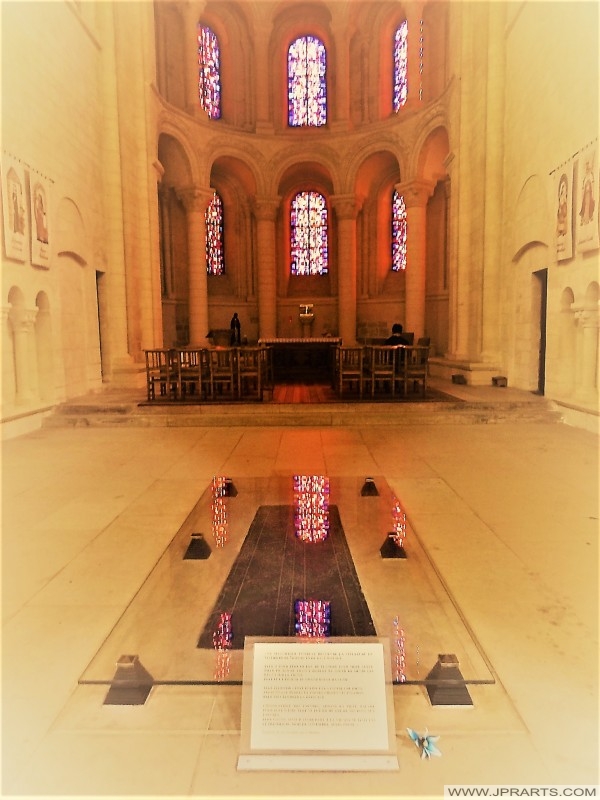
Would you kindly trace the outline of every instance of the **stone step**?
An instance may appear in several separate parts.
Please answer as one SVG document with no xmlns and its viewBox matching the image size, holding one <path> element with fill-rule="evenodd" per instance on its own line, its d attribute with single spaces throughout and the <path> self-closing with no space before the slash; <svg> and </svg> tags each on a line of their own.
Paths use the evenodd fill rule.
<svg viewBox="0 0 600 800">
<path fill-rule="evenodd" d="M 315 427 L 447 424 L 482 424 L 514 422 L 550 423 L 561 421 L 560 413 L 543 399 L 539 402 L 430 402 L 396 403 L 268 404 L 234 403 L 227 405 L 151 405 L 131 403 L 62 403 L 44 422 L 44 427 L 196 427 L 311 426 Z"/>
</svg>

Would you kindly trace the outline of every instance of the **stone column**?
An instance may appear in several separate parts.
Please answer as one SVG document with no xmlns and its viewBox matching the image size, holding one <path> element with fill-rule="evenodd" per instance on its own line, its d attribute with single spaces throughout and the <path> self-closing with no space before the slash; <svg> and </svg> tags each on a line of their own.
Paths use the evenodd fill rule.
<svg viewBox="0 0 600 800">
<path fill-rule="evenodd" d="M 272 72 L 269 61 L 269 48 L 270 20 L 267 13 L 269 5 L 258 4 L 256 8 L 257 18 L 257 26 L 255 30 L 255 38 L 254 61 L 256 88 L 256 133 L 266 134 L 271 133 L 274 127 L 271 115 L 269 99 L 272 93 Z"/>
<path fill-rule="evenodd" d="M 258 290 L 259 338 L 272 338 L 277 336 L 277 292 L 276 269 L 276 229 L 275 225 L 280 204 L 279 199 L 261 198 L 256 198 L 254 204 L 254 211 L 257 227 L 257 272 Z"/>
<path fill-rule="evenodd" d="M 577 313 L 578 322 L 581 329 L 581 353 L 579 361 L 580 365 L 579 375 L 580 383 L 577 389 L 578 396 L 583 400 L 589 401 L 597 398 L 598 392 L 597 380 L 598 362 L 598 331 L 599 327 L 598 310 L 585 309 Z"/>
<path fill-rule="evenodd" d="M 409 182 L 395 185 L 396 190 L 403 196 L 406 208 L 407 220 L 407 257 L 405 286 L 406 290 L 404 330 L 415 334 L 415 341 L 424 335 L 425 315 L 426 241 L 426 219 L 427 201 L 432 194 L 435 186 L 432 182 L 421 179 L 416 179 Z"/>
<path fill-rule="evenodd" d="M 480 357 L 482 361 L 490 363 L 498 362 L 500 355 L 500 310 L 499 295 L 501 282 L 502 220 L 503 216 L 502 203 L 504 138 L 503 131 L 504 108 L 505 3 L 490 3 L 488 23 L 488 60 L 485 141 L 485 180 L 483 262 Z"/>
<path fill-rule="evenodd" d="M 356 220 L 358 209 L 358 203 L 354 194 L 332 196 L 331 200 L 337 220 L 338 260 L 337 266 L 338 274 L 338 335 L 342 338 L 344 345 L 352 345 L 356 343 L 357 320 L 357 264 L 356 235 Z"/>
<path fill-rule="evenodd" d="M 332 29 L 333 35 L 336 42 L 335 82 L 330 81 L 328 90 L 334 101 L 332 105 L 332 123 L 335 129 L 346 130 L 350 114 L 350 96 L 349 53 L 350 37 L 348 26 L 346 4 L 334 4 L 331 8 L 334 15 Z M 328 72 L 332 65 L 328 65 Z"/>
<path fill-rule="evenodd" d="M 204 346 L 208 345 L 207 336 L 209 329 L 208 306 L 207 265 L 206 256 L 206 225 L 205 214 L 209 203 L 213 196 L 213 191 L 193 187 L 177 192 L 186 210 L 188 241 L 188 271 L 189 333 L 189 344 L 195 346 Z"/>
<path fill-rule="evenodd" d="M 34 367 L 30 358 L 30 340 L 33 333 L 37 309 L 29 310 L 12 306 L 8 316 L 12 328 L 14 341 L 15 375 L 15 404 L 24 404 L 32 401 L 33 397 L 31 371 Z"/>
<path fill-rule="evenodd" d="M 105 282 L 106 288 L 106 306 L 110 311 L 110 329 L 102 341 L 102 359 L 107 368 L 103 376 L 105 380 L 114 380 L 117 372 L 130 368 L 134 363 L 129 351 L 130 324 L 128 318 L 129 307 L 125 258 L 125 240 L 123 210 L 123 182 L 121 172 L 121 146 L 119 134 L 118 97 L 115 62 L 115 3 L 100 3 L 98 7 L 99 21 L 103 32 L 102 63 L 102 101 L 105 112 L 103 116 L 102 144 L 103 166 L 103 189 L 102 194 L 105 223 L 104 249 L 106 264 Z"/>
</svg>

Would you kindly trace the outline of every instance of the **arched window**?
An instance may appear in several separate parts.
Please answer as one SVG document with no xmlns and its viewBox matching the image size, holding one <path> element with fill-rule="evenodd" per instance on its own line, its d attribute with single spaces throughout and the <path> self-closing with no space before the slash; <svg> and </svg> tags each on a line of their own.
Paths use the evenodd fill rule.
<svg viewBox="0 0 600 800">
<path fill-rule="evenodd" d="M 211 201 L 205 213 L 206 231 L 206 249 L 207 271 L 207 275 L 223 275 L 225 272 L 223 238 L 223 205 L 220 196 L 215 192 Z"/>
<path fill-rule="evenodd" d="M 210 119 L 218 119 L 221 115 L 220 57 L 218 40 L 216 35 L 211 28 L 198 24 L 198 55 L 199 77 L 199 98 L 201 107 L 205 110 Z"/>
<path fill-rule="evenodd" d="M 406 270 L 407 227 L 407 221 L 406 208 L 403 196 L 394 189 L 392 201 L 392 271 Z"/>
<path fill-rule="evenodd" d="M 408 24 L 405 20 L 396 30 L 394 36 L 393 58 L 394 66 L 393 95 L 393 109 L 397 113 L 406 102 L 408 91 L 408 82 L 407 78 L 408 66 L 407 62 L 408 46 Z"/>
<path fill-rule="evenodd" d="M 312 36 L 304 36 L 296 39 L 288 48 L 288 120 L 290 126 L 318 126 L 325 125 L 327 120 L 326 72 L 326 49 L 322 41 Z"/>
<path fill-rule="evenodd" d="M 291 231 L 291 275 L 325 275 L 328 271 L 328 211 L 324 196 L 317 192 L 305 191 L 297 194 L 292 200 L 290 217 Z"/>
</svg>

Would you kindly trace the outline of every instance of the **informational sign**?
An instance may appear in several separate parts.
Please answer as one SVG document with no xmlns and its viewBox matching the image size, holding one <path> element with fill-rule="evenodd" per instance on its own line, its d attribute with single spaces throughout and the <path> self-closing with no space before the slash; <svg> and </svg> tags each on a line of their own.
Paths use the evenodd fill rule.
<svg viewBox="0 0 600 800">
<path fill-rule="evenodd" d="M 370 637 L 365 639 L 281 640 L 253 640 L 247 637 L 245 646 L 242 733 L 242 749 L 237 769 L 376 770 L 397 769 L 393 704 L 389 674 L 389 649 L 386 640 Z"/>
</svg>

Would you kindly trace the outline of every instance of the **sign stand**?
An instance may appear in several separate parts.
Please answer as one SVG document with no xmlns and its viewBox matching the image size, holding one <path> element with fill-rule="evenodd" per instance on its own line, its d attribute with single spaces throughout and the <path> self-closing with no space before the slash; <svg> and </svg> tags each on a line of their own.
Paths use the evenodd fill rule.
<svg viewBox="0 0 600 800">
<path fill-rule="evenodd" d="M 288 638 L 247 637 L 245 641 L 242 701 L 242 733 L 237 770 L 356 771 L 386 771 L 398 769 L 389 645 L 388 639 L 376 637 Z"/>
</svg>

